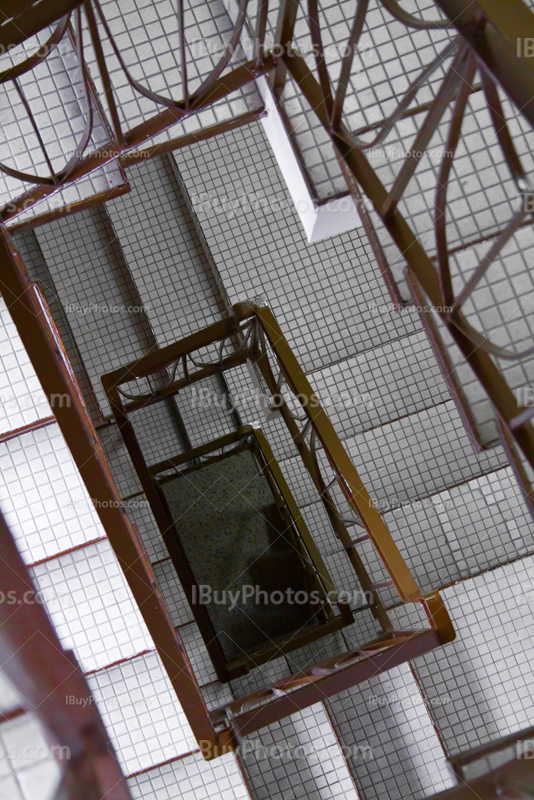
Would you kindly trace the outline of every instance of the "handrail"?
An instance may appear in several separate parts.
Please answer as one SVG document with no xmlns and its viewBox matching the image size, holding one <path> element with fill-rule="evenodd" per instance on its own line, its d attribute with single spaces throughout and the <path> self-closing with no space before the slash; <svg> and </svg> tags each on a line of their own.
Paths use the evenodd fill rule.
<svg viewBox="0 0 534 800">
<path fill-rule="evenodd" d="M 273 58 L 263 47 L 261 56 L 245 63 L 234 64 L 241 34 L 245 24 L 248 0 L 242 0 L 242 6 L 222 56 L 198 87 L 190 92 L 183 24 L 183 6 L 179 6 L 181 64 L 176 58 L 176 67 L 181 76 L 182 95 L 174 98 L 161 95 L 132 76 L 111 29 L 99 0 L 27 0 L 17 3 L 7 0 L 2 9 L 3 20 L 0 26 L 0 47 L 2 53 L 8 53 L 13 66 L 0 71 L 0 82 L 13 87 L 20 95 L 25 113 L 30 121 L 50 174 L 44 176 L 20 171 L 7 161 L 0 163 L 0 170 L 18 180 L 22 194 L 11 198 L 0 210 L 0 217 L 5 223 L 47 196 L 87 175 L 96 168 L 138 149 L 146 141 L 244 86 L 256 77 L 271 71 L 277 66 Z M 70 37 L 79 62 L 85 93 L 89 94 L 90 77 L 87 66 L 89 45 L 92 49 L 104 91 L 113 133 L 109 141 L 96 148 L 90 143 L 93 124 L 92 102 L 86 102 L 87 114 L 86 125 L 78 142 L 73 149 L 75 154 L 66 166 L 59 170 L 52 168 L 51 157 L 35 123 L 31 100 L 27 101 L 17 81 L 19 75 L 30 72 L 50 56 L 66 37 Z M 129 130 L 123 130 L 120 111 L 121 97 L 111 78 L 109 64 L 110 56 L 105 52 L 110 49 L 133 91 L 151 100 L 156 106 L 155 114 Z M 52 24 L 57 26 L 45 44 L 35 43 L 33 56 L 17 59 L 20 47 L 38 33 Z M 82 34 L 86 27 L 89 33 L 88 42 L 84 42 Z M 76 20 L 75 28 L 68 24 L 70 15 Z M 264 1 L 262 16 L 266 14 L 267 0 Z M 25 191 L 27 183 L 35 185 L 29 191 Z"/>
<path fill-rule="evenodd" d="M 274 401 L 309 473 L 364 592 L 373 592 L 373 601 L 368 606 L 383 628 L 384 634 L 379 638 L 275 684 L 212 713 L 211 723 L 237 738 L 317 701 L 318 696 L 325 697 L 453 640 L 456 633 L 438 592 L 422 595 L 380 515 L 371 501 L 355 469 L 269 309 L 260 298 L 236 304 L 231 317 L 104 376 L 102 381 L 126 445 L 166 541 L 168 536 L 169 518 L 160 508 L 161 500 L 153 490 L 155 474 L 186 467 L 187 463 L 200 458 L 223 458 L 238 445 L 240 438 L 253 436 L 271 472 L 275 487 L 287 510 L 298 541 L 313 563 L 315 576 L 328 591 L 333 583 L 263 433 L 254 426 L 245 426 L 184 454 L 161 461 L 151 467 L 146 464 L 126 408 L 135 409 L 164 399 L 157 391 L 135 393 L 135 374 L 143 384 L 152 372 L 161 376 L 162 367 L 168 370 L 167 397 L 206 374 L 221 373 L 232 368 L 232 356 L 246 353 L 267 391 L 266 400 Z M 429 625 L 418 630 L 394 630 L 377 591 L 383 583 L 373 584 L 357 551 L 357 545 L 363 537 L 353 540 L 345 525 L 360 520 L 404 602 L 420 603 Z M 226 664 L 226 669 L 247 668 L 272 658 L 273 648 L 267 646 Z M 329 617 L 320 626 L 321 632 L 339 630 L 353 619 L 353 611 L 337 597 L 341 617 Z M 288 640 L 276 642 L 276 652 L 284 652 L 317 638 L 313 631 L 303 629 Z M 330 490 L 332 482 L 340 486 L 345 500 L 359 518 L 347 522 Z M 297 396 L 303 413 L 297 415 L 290 409 L 285 396 L 288 391 Z M 333 472 L 332 480 L 323 479 L 320 451 Z M 215 353 L 213 362 L 209 363 L 196 353 L 210 347 Z M 121 383 L 129 384 L 128 403 L 123 402 Z M 177 369 L 181 366 L 185 377 L 176 381 Z"/>
<path fill-rule="evenodd" d="M 421 593 L 391 536 L 380 514 L 375 507 L 354 466 L 298 363 L 269 308 L 251 304 L 278 362 L 279 369 L 292 393 L 299 399 L 306 419 L 319 440 L 334 473 L 334 477 L 350 507 L 354 510 L 363 524 L 403 600 L 408 601 L 421 600 Z M 270 389 L 276 391 L 277 382 L 273 385 L 273 375 L 266 365 L 267 352 L 263 351 L 256 355 L 255 361 Z M 302 449 L 302 430 L 299 444 Z M 238 313 L 242 306 L 233 308 Z M 319 465 L 315 460 L 315 472 Z"/>
<path fill-rule="evenodd" d="M 375 599 L 373 612 L 385 630 L 391 630 L 391 625 L 377 592 L 378 584 L 373 584 L 357 551 L 357 543 L 346 528 L 349 523 L 360 524 L 372 543 L 403 602 L 416 602 L 422 605 L 432 626 L 443 640 L 450 641 L 453 636 L 444 617 L 440 619 L 437 606 L 428 602 L 422 595 L 379 512 L 374 505 L 357 472 L 282 333 L 272 313 L 260 297 L 234 305 L 232 317 L 202 330 L 102 377 L 102 382 L 133 461 L 140 475 L 146 473 L 147 491 L 151 492 L 152 475 L 172 462 L 168 459 L 151 468 L 146 466 L 127 415 L 129 411 L 162 400 L 158 390 L 136 394 L 130 389 L 125 403 L 121 391 L 121 383 L 134 384 L 134 376 L 143 379 L 166 366 L 170 375 L 165 396 L 178 393 L 183 386 L 196 381 L 201 376 L 231 369 L 236 356 L 251 358 L 272 397 L 278 401 L 277 406 L 324 505 L 334 530 L 344 548 L 364 591 L 371 593 Z M 336 501 L 330 489 L 333 482 L 339 487 L 350 510 L 356 514 L 356 519 L 350 519 L 338 509 Z M 286 404 L 282 384 L 299 400 L 303 417 L 296 417 Z M 216 344 L 217 359 L 211 363 L 197 359 L 196 351 Z M 318 443 L 333 476 L 325 480 L 319 460 Z M 173 466 L 187 460 L 183 456 L 172 458 Z M 175 381 L 176 372 L 180 365 L 185 377 Z"/>
</svg>

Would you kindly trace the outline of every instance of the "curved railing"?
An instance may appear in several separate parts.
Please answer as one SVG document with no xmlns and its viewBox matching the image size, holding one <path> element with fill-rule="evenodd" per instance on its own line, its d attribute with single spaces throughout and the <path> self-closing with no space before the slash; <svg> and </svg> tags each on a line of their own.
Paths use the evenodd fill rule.
<svg viewBox="0 0 534 800">
<path fill-rule="evenodd" d="M 369 199 L 384 236 L 396 245 L 407 267 L 408 277 L 422 298 L 421 313 L 436 315 L 447 334 L 446 340 L 438 333 L 431 339 L 451 358 L 443 366 L 447 379 L 461 361 L 467 363 L 486 393 L 484 412 L 491 401 L 498 426 L 504 426 L 530 465 L 534 467 L 534 406 L 523 402 L 520 391 L 529 381 L 534 353 L 534 317 L 531 313 L 533 296 L 528 263 L 522 264 L 520 255 L 525 246 L 523 230 L 534 223 L 532 160 L 534 113 L 534 63 L 527 44 L 534 35 L 534 14 L 519 0 L 501 5 L 485 1 L 436 0 L 434 13 L 408 14 L 398 2 L 358 1 L 345 45 L 347 50 L 341 61 L 327 57 L 322 35 L 329 27 L 316 1 L 310 0 L 300 11 L 308 15 L 308 35 L 313 45 L 314 63 L 287 47 L 280 58 L 284 69 L 277 69 L 275 85 L 281 94 L 288 75 L 330 138 L 349 189 L 358 205 L 363 194 Z M 360 135 L 350 131 L 345 110 L 350 93 L 351 108 L 359 97 L 353 62 L 360 42 L 368 30 L 370 13 L 381 5 L 405 30 L 405 38 L 439 30 L 448 38 L 425 48 L 418 70 L 403 93 L 387 101 L 387 113 Z M 495 189 L 486 191 L 486 201 L 491 205 L 492 195 L 504 210 L 480 239 L 460 234 L 450 184 L 458 185 L 465 161 L 480 147 L 469 144 L 483 113 L 488 121 L 487 147 L 491 147 L 491 158 L 501 155 L 495 170 Z M 405 156 L 389 166 L 392 177 L 373 165 L 372 149 L 384 144 L 402 121 L 410 120 L 410 133 L 401 137 Z M 456 400 L 473 437 L 483 448 L 498 441 L 496 427 L 491 442 L 480 436 L 477 414 L 481 401 L 472 377 L 464 393 L 456 391 Z M 442 146 L 442 163 L 424 171 L 425 191 L 407 191 L 432 143 Z M 284 19 L 294 22 L 287 43 L 298 28 L 298 45 L 306 38 L 292 3 L 285 3 Z M 376 256 L 393 297 L 398 288 L 381 249 Z M 418 212 L 423 220 L 432 215 L 432 234 L 418 223 Z M 416 108 L 415 101 L 422 89 L 429 100 Z M 396 59 L 407 75 L 410 67 L 400 54 Z M 466 112 L 475 97 L 479 116 Z M 403 45 L 413 63 L 417 48 Z M 476 209 L 468 212 L 478 227 Z M 451 244 L 451 229 L 460 243 Z M 372 108 L 381 108 L 378 99 Z"/>
<path fill-rule="evenodd" d="M 179 97 L 167 96 L 135 78 L 99 0 L 63 0 L 56 2 L 30 0 L 2 8 L 3 21 L 0 27 L 0 58 L 6 65 L 0 72 L 0 82 L 8 91 L 14 91 L 21 105 L 20 113 L 26 116 L 46 170 L 44 174 L 18 169 L 15 156 L 0 162 L 0 170 L 20 183 L 23 195 L 13 197 L 0 211 L 1 218 L 6 222 L 49 195 L 127 153 L 132 154 L 145 142 L 229 95 L 249 83 L 256 77 L 274 69 L 274 60 L 266 52 L 261 59 L 245 60 L 238 47 L 246 18 L 248 0 L 243 0 L 237 20 L 219 58 L 203 53 L 203 60 L 211 59 L 213 65 L 208 74 L 198 77 L 198 64 L 186 47 L 185 4 L 180 0 L 177 7 L 179 47 L 168 55 L 174 58 L 176 71 L 179 75 Z M 59 167 L 41 133 L 34 108 L 36 96 L 41 106 L 47 95 L 38 96 L 40 79 L 36 74 L 32 97 L 28 97 L 21 80 L 56 54 L 68 38 L 82 73 L 84 125 L 76 140 L 69 143 L 70 157 Z M 124 79 L 135 94 L 154 103 L 154 112 L 132 128 L 125 124 L 122 111 L 124 89 L 119 88 L 115 67 L 117 62 Z M 90 142 L 94 126 L 95 98 L 87 63 L 95 64 L 109 118 L 110 137 L 108 142 L 96 147 Z M 49 30 L 45 37 L 39 32 Z"/>
<path fill-rule="evenodd" d="M 505 291 L 511 291 L 520 320 L 510 323 L 508 297 L 495 282 L 513 243 L 522 251 L 521 231 L 533 223 L 534 199 L 530 157 L 534 142 L 530 139 L 534 116 L 534 66 L 528 43 L 534 40 L 534 16 L 521 0 L 499 4 L 485 0 L 434 0 L 419 14 L 409 13 L 398 0 L 359 0 L 349 25 L 343 55 L 332 57 L 324 43 L 329 34 L 327 17 L 317 0 L 284 0 L 276 10 L 265 0 L 256 5 L 255 19 L 249 19 L 250 0 L 241 0 L 224 47 L 206 75 L 195 75 L 185 32 L 186 0 L 177 5 L 178 48 L 171 54 L 180 77 L 177 97 L 168 95 L 136 77 L 113 30 L 101 0 L 62 0 L 58 2 L 27 0 L 5 5 L 6 19 L 0 28 L 0 47 L 12 62 L 0 74 L 0 82 L 11 82 L 27 113 L 50 174 L 25 172 L 4 161 L 0 168 L 12 178 L 35 185 L 0 212 L 4 221 L 14 218 L 23 208 L 110 161 L 131 153 L 169 127 L 210 106 L 261 75 L 269 74 L 272 88 L 279 97 L 290 79 L 330 138 L 348 186 L 361 213 L 394 304 L 400 307 L 403 300 L 361 194 L 367 196 L 381 225 L 406 261 L 410 280 L 447 332 L 447 340 L 438 332 L 431 338 L 447 373 L 458 372 L 458 364 L 464 360 L 472 370 L 470 386 L 454 393 L 470 432 L 482 448 L 495 443 L 497 434 L 489 442 L 480 432 L 475 382 L 484 386 L 486 409 L 489 401 L 526 460 L 534 467 L 534 405 L 521 399 L 520 390 L 528 385 L 534 324 L 530 311 L 527 263 L 516 281 L 513 261 Z M 84 91 L 89 92 L 88 60 L 96 64 L 111 124 L 110 147 L 90 151 L 91 113 L 79 137 L 74 156 L 59 168 L 53 166 L 20 81 L 52 54 L 67 35 L 71 38 L 81 63 Z M 458 158 L 469 157 L 469 134 L 476 119 L 466 113 L 475 96 L 492 129 L 491 136 L 503 157 L 499 165 L 500 183 L 512 192 L 502 207 L 518 207 L 480 238 L 452 246 L 450 231 L 459 227 L 451 210 L 451 181 L 457 182 Z M 397 97 L 388 98 L 386 112 L 363 132 L 351 132 L 346 111 L 358 98 L 356 55 L 363 38 L 369 34 L 371 15 L 378 13 L 405 31 L 405 37 L 434 37 L 421 57 L 417 38 L 396 57 L 411 81 Z M 428 245 L 428 230 L 418 230 L 410 211 L 415 197 L 406 191 L 436 135 L 444 151 L 426 207 L 433 215 L 434 245 Z M 415 129 L 393 179 L 384 182 L 368 158 L 374 148 L 382 147 L 408 118 Z M 154 103 L 155 113 L 128 131 L 121 120 L 121 98 L 111 78 L 110 59 L 134 94 Z M 46 38 L 29 56 L 18 57 L 19 50 L 50 25 Z M 461 249 L 475 241 L 482 249 L 475 263 L 463 263 Z M 484 310 L 485 295 L 490 296 L 489 308 L 500 309 L 496 324 Z M 238 48 L 246 27 L 248 47 L 245 57 Z M 421 67 L 414 73 L 412 61 L 416 51 Z M 314 59 L 302 57 L 303 44 Z M 255 45 L 250 59 L 251 36 Z M 404 50 L 412 62 L 404 62 Z M 422 90 L 427 100 L 419 103 Z"/>
</svg>

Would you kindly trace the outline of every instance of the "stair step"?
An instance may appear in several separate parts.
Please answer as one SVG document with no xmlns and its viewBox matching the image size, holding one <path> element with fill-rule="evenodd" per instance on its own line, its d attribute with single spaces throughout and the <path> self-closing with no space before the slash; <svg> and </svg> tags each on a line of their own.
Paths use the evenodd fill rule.
<svg viewBox="0 0 534 800">
<path fill-rule="evenodd" d="M 419 477 L 400 473 L 405 460 L 398 460 L 395 479 L 408 487 L 404 496 L 397 490 L 390 511 L 388 503 L 376 503 L 423 593 L 516 557 L 534 548 L 529 518 L 510 468 L 495 469 L 500 465 L 495 454 L 475 454 L 460 425 L 453 403 L 449 403 L 403 419 L 377 430 L 378 435 L 388 430 L 387 440 L 406 458 L 406 442 L 414 448 L 412 431 L 435 433 L 428 420 L 432 417 L 447 425 L 455 418 L 456 442 L 451 443 L 450 433 L 446 441 L 462 467 L 456 472 L 454 463 L 449 463 L 449 484 L 459 478 L 467 481 L 435 493 L 436 480 L 423 484 L 428 477 L 427 465 L 418 463 L 419 455 L 435 452 L 420 442 L 412 460 L 420 471 Z M 358 583 L 352 567 L 331 527 L 324 509 L 299 456 L 281 461 L 281 467 L 338 589 L 353 593 Z M 356 546 L 375 583 L 382 583 L 388 576 L 370 540 Z M 259 421 L 277 447 L 277 455 L 287 455 L 289 448 L 295 451 L 280 418 L 268 423 Z M 354 456 L 356 442 L 370 438 L 376 431 L 369 431 L 345 442 L 367 486 L 375 488 L 365 475 L 366 468 Z M 388 605 L 398 602 L 398 593 L 392 587 L 379 590 L 380 598 Z M 429 496 L 407 500 L 414 487 L 431 492 Z M 375 484 L 380 491 L 384 479 L 380 474 Z M 149 543 L 158 540 L 157 534 L 147 534 Z M 362 596 L 361 601 L 352 603 L 356 608 L 368 601 Z M 355 538 L 359 538 L 362 529 L 354 526 Z M 472 478 L 476 468 L 485 474 Z M 401 432 L 405 438 L 399 444 Z"/>
<path fill-rule="evenodd" d="M 383 635 L 384 631 L 368 607 L 354 611 L 355 621 L 341 630 L 306 645 L 286 655 L 286 659 L 291 673 L 294 674 L 307 669 L 314 665 L 351 650 L 356 650 Z"/>
<path fill-rule="evenodd" d="M 105 536 L 94 506 L 57 424 L 47 426 L 0 443 L 0 506 L 12 533 L 20 553 L 26 563 L 31 564 L 46 558 L 52 557 L 71 548 Z"/>
<path fill-rule="evenodd" d="M 133 285 L 125 262 L 108 219 L 101 207 L 95 207 L 39 227 L 36 232 L 36 236 L 78 346 L 95 393 L 104 412 L 109 414 L 109 405 L 100 381 L 101 375 L 149 352 L 153 344 L 153 336 L 147 323 L 146 314 Z"/>
<path fill-rule="evenodd" d="M 325 368 L 307 374 L 307 378 L 340 438 L 344 439 L 450 400 L 450 394 L 425 332 L 420 332 L 391 342 Z M 250 422 L 259 419 L 267 435 L 277 427 L 264 423 L 262 411 L 246 367 L 238 367 L 228 372 L 226 378 L 234 400 L 244 421 Z M 295 451 L 289 446 L 278 449 L 278 458 L 285 457 Z"/>
<path fill-rule="evenodd" d="M 466 301 L 463 310 L 471 324 L 493 343 L 514 352 L 519 352 L 529 347 L 533 322 L 530 304 L 523 299 L 534 290 L 530 269 L 534 248 L 534 230 L 529 226 L 518 231 L 479 282 L 470 299 Z M 498 439 L 494 418 L 495 414 L 490 401 L 472 370 L 437 314 L 432 311 L 432 318 L 443 341 L 453 369 L 473 417 L 483 446 L 492 446 Z M 520 405 L 531 406 L 534 398 L 531 389 L 534 373 L 534 359 L 531 354 L 519 359 L 511 360 L 499 359 L 499 367 Z M 459 292 L 493 242 L 489 241 L 482 246 L 470 247 L 450 257 L 454 289 Z M 498 297 L 501 305 L 495 304 Z"/>
<path fill-rule="evenodd" d="M 324 367 L 395 339 L 421 331 L 421 325 L 414 314 L 376 315 L 372 305 L 388 303 L 388 297 L 382 283 L 374 277 L 374 257 L 369 246 L 358 231 L 340 235 L 335 241 L 308 244 L 285 184 L 260 124 L 252 124 L 176 151 L 172 154 L 230 302 L 234 303 L 258 294 L 265 295 L 302 368 L 307 372 Z M 225 186 L 222 194 L 216 175 L 211 167 L 214 162 L 225 165 Z M 262 248 L 254 245 L 262 237 Z"/>
<path fill-rule="evenodd" d="M 122 436 L 115 425 L 110 425 L 98 431 L 98 437 L 104 454 L 120 495 L 123 498 L 127 498 L 134 494 L 138 494 L 142 492 L 141 484 L 128 453 Z"/>
<path fill-rule="evenodd" d="M 424 595 L 436 588 L 513 560 L 534 550 L 534 535 L 529 511 L 511 468 L 507 467 L 418 501 L 406 504 L 392 511 L 383 513 L 383 517 L 401 553 Z M 348 558 L 332 529 L 323 505 L 319 501 L 302 509 L 303 517 L 321 552 L 334 583 L 339 590 L 352 591 L 356 579 Z M 378 582 L 388 578 L 387 574 L 371 542 L 365 541 L 357 546 L 357 550 L 364 562 L 372 579 Z M 399 600 L 395 590 L 380 590 L 379 594 L 386 606 Z M 348 530 L 358 532 L 361 528 L 353 527 Z"/>
<path fill-rule="evenodd" d="M 51 416 L 52 412 L 13 322 L 4 300 L 0 297 L 0 339 L 2 351 L 0 358 L 0 434 L 6 433 Z"/>
<path fill-rule="evenodd" d="M 534 701 L 530 690 L 534 677 L 531 623 L 534 600 L 534 557 L 530 556 L 445 589 L 441 594 L 457 633 L 455 641 L 414 661 L 414 668 L 429 704 L 448 753 L 452 755 L 534 725 Z"/>
<path fill-rule="evenodd" d="M 141 492 L 130 500 L 125 503 L 129 517 L 136 525 L 139 531 L 149 560 L 153 565 L 170 557 L 159 530 L 145 494 Z"/>
<path fill-rule="evenodd" d="M 456 175 L 452 170 L 448 187 L 448 195 L 455 200 L 449 203 L 447 209 L 448 248 L 454 248 L 490 236 L 505 227 L 517 209 L 516 204 L 517 190 L 494 130 L 483 91 L 471 93 L 463 124 L 461 144 L 454 164 L 462 164 Z M 437 179 L 432 174 L 434 167 L 431 160 L 420 164 L 415 177 L 410 183 L 399 208 L 420 238 L 429 255 L 435 255 L 436 242 L 433 227 L 434 197 Z M 501 98 L 505 118 L 511 122 L 514 145 L 522 161 L 528 164 L 534 140 L 534 133 L 528 124 L 517 117 L 516 107 L 503 94 Z M 437 147 L 444 147 L 450 117 L 450 107 L 433 137 Z M 400 159 L 398 156 L 387 169 L 385 182 L 389 189 L 392 171 L 398 172 Z M 419 114 L 412 118 L 412 137 L 423 122 L 423 115 Z M 479 260 L 492 244 L 492 240 L 476 245 Z M 504 251 L 511 254 L 514 249 L 513 239 L 511 249 L 508 245 Z M 392 146 L 397 145 L 402 153 L 404 148 L 392 140 Z M 458 255 L 464 265 L 465 253 Z M 496 274 L 502 275 L 498 268 L 492 267 Z"/>
<path fill-rule="evenodd" d="M 418 333 L 396 340 L 324 369 L 313 372 L 307 377 L 339 436 L 343 439 L 394 420 L 429 408 L 450 399 L 450 395 L 425 332 Z"/>
<path fill-rule="evenodd" d="M 182 586 L 176 572 L 174 565 L 168 557 L 166 560 L 153 565 L 154 574 L 173 624 L 176 628 L 194 621 L 194 616 Z"/>
<path fill-rule="evenodd" d="M 175 398 L 176 405 L 180 413 L 192 447 L 199 446 L 236 430 L 237 421 L 231 405 L 226 402 L 219 376 L 214 375 L 205 379 L 199 384 L 183 388 Z"/>
<path fill-rule="evenodd" d="M 240 698 L 252 693 L 288 676 L 289 670 L 287 659 L 284 655 L 257 667 L 241 678 L 230 681 L 231 690 L 235 698 Z"/>
<path fill-rule="evenodd" d="M 448 771 L 443 751 L 409 664 L 404 664 L 328 699 L 326 704 L 346 757 L 363 800 L 382 800 L 385 796 L 391 800 L 403 800 L 407 798 L 421 798 L 453 786 L 454 781 Z"/>
<path fill-rule="evenodd" d="M 200 751 L 131 777 L 127 781 L 129 789 L 136 800 L 152 800 L 161 798 L 163 789 L 167 800 L 196 800 L 200 797 L 208 797 L 212 800 L 244 800 L 251 797 L 250 793 L 234 753 L 229 753 L 211 761 L 205 761 Z"/>
<path fill-rule="evenodd" d="M 299 797 L 359 800 L 359 796 L 344 756 L 323 703 L 318 703 L 264 728 L 245 739 L 239 753 L 239 758 L 254 800 L 285 800 L 288 796 Z"/>
<path fill-rule="evenodd" d="M 88 680 L 89 688 L 107 729 L 125 775 L 130 775 L 196 750 L 198 746 L 172 685 L 156 652 L 151 652 L 89 675 Z"/>
<path fill-rule="evenodd" d="M 160 347 L 178 340 L 220 319 L 221 308 L 214 279 L 210 272 L 209 264 L 196 232 L 168 158 L 164 156 L 151 159 L 128 170 L 132 190 L 129 194 L 106 203 L 106 208 L 132 277 Z"/>
<path fill-rule="evenodd" d="M 267 439 L 275 457 L 278 462 L 298 455 L 298 451 L 285 424 L 277 413 L 267 420 L 264 412 L 265 402 L 258 392 L 252 381 L 248 365 L 240 365 L 225 372 L 225 380 L 228 386 L 231 399 L 243 423 L 259 425 Z"/>
<path fill-rule="evenodd" d="M 347 439 L 343 443 L 376 507 L 383 513 L 398 506 L 433 494 L 504 466 L 507 462 L 502 450 L 478 454 L 473 451 L 453 402 L 448 402 Z M 295 457 L 282 462 L 280 466 L 299 506 L 303 507 L 315 501 L 315 490 L 302 462 Z M 320 464 L 326 461 L 321 451 L 319 455 Z M 333 493 L 341 498 L 341 492 L 334 488 Z"/>
<path fill-rule="evenodd" d="M 496 234 L 506 226 L 517 209 L 517 188 L 494 130 L 486 96 L 478 83 L 468 99 L 458 153 L 448 182 L 447 245 L 451 253 L 451 270 L 455 292 L 460 291 L 476 266 L 496 242 Z M 414 67 L 413 79 L 417 73 L 418 42 L 425 38 L 424 52 L 438 54 L 452 34 L 443 30 L 431 32 L 428 40 L 422 31 L 410 30 L 401 55 L 393 46 L 398 26 L 392 16 L 368 9 L 359 46 L 366 51 L 358 56 L 357 81 L 355 75 L 348 81 L 346 105 L 350 110 L 346 122 L 353 131 L 370 126 L 363 138 L 370 143 L 376 135 L 377 122 L 391 111 L 391 100 L 396 94 L 381 62 L 384 57 L 395 75 Z M 523 302 L 533 287 L 529 271 L 534 240 L 533 227 L 529 224 L 517 231 L 481 279 L 471 299 L 466 302 L 463 310 L 474 327 L 490 340 L 515 352 L 527 347 L 531 339 L 532 322 L 530 304 Z M 289 80 L 280 99 L 295 132 L 295 144 L 319 196 L 324 199 L 347 193 L 347 187 L 327 136 L 297 87 Z M 399 208 L 430 257 L 436 256 L 436 238 L 434 226 L 436 178 L 453 112 L 450 104 L 437 128 L 427 151 L 427 157 L 421 160 L 399 203 Z M 408 150 L 424 123 L 430 103 L 451 63 L 449 56 L 430 79 L 422 84 L 409 112 L 397 123 L 384 145 L 367 150 L 367 157 L 388 191 L 405 161 Z M 445 349 L 451 356 L 452 368 L 445 371 L 459 378 L 479 432 L 479 440 L 485 448 L 498 442 L 494 421 L 494 409 L 462 354 L 444 330 Z M 513 131 L 514 147 L 522 160 L 528 163 L 534 142 L 534 133 L 526 121 L 517 117 L 517 108 L 503 95 L 503 113 Z M 410 294 L 404 278 L 406 258 L 397 248 L 377 215 L 373 214 L 379 240 L 404 298 L 410 302 Z M 500 367 L 513 391 L 525 388 L 530 392 L 534 362 L 531 355 L 515 361 L 501 360 Z M 295 27 L 303 49 L 310 45 L 310 31 L 302 14 Z M 381 20 L 379 40 L 373 40 L 377 18 Z M 423 102 L 426 106 L 415 114 L 415 106 Z M 432 54 L 424 59 L 428 65 Z"/>
<path fill-rule="evenodd" d="M 31 567 L 30 573 L 64 648 L 74 650 L 78 661 L 85 672 L 95 670 L 153 648 L 152 640 L 124 576 L 124 572 L 108 542 L 102 541 L 73 552 L 64 554 L 50 561 Z"/>
</svg>

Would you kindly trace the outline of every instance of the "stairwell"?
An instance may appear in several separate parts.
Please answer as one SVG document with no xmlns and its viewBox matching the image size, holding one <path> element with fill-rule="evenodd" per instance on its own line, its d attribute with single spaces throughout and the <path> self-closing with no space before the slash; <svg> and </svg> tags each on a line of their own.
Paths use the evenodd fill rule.
<svg viewBox="0 0 534 800">
<path fill-rule="evenodd" d="M 356 603 L 354 625 L 270 663 L 228 686 L 219 683 L 119 434 L 110 418 L 100 375 L 219 319 L 235 301 L 262 294 L 267 300 L 423 592 L 439 587 L 458 633 L 454 642 L 257 732 L 237 753 L 204 763 L 112 551 L 44 397 L 35 392 L 35 377 L 4 310 L 2 336 L 12 347 L 2 364 L 1 504 L 63 642 L 75 650 L 112 737 L 134 797 L 289 798 L 420 800 L 455 784 L 445 762 L 446 756 L 534 724 L 534 707 L 527 687 L 532 679 L 533 648 L 529 630 L 534 572 L 534 536 L 530 514 L 502 447 L 479 451 L 466 431 L 418 317 L 409 310 L 393 312 L 366 236 L 359 229 L 316 244 L 308 244 L 260 124 L 256 123 L 128 168 L 130 192 L 96 207 L 17 234 L 14 240 L 33 279 L 39 283 L 50 307 L 130 518 L 138 525 L 174 624 L 178 627 L 209 706 L 222 703 L 381 632 L 366 603 Z M 200 407 L 186 389 L 172 403 L 139 411 L 135 422 L 146 457 L 155 462 L 259 418 L 294 496 L 338 587 L 349 588 L 354 576 L 289 438 L 251 402 L 246 371 L 210 383 L 216 402 Z M 370 545 L 362 544 L 360 553 L 374 581 L 385 581 L 384 571 Z M 381 594 L 396 624 L 407 614 L 387 587 Z M 323 165 L 315 172 L 322 183 L 329 174 Z M 35 425 L 17 436 L 18 427 Z"/>
<path fill-rule="evenodd" d="M 207 699 L 228 700 L 267 682 L 343 649 L 381 632 L 365 604 L 356 604 L 356 622 L 344 631 L 267 664 L 229 687 L 218 684 L 187 603 L 113 425 L 105 421 L 108 411 L 99 380 L 100 374 L 217 319 L 230 302 L 260 293 L 269 301 L 424 593 L 440 586 L 460 633 L 458 639 L 438 652 L 398 668 L 256 733 L 241 755 L 201 766 L 186 723 L 171 694 L 146 695 L 146 680 L 167 682 L 133 607 L 125 613 L 123 582 L 98 524 L 83 528 L 85 536 L 38 546 L 28 559 L 61 636 L 73 644 L 88 673 L 132 786 L 141 798 L 183 774 L 203 774 L 208 786 L 212 769 L 232 775 L 232 791 L 260 798 L 292 792 L 297 796 L 423 798 L 454 784 L 445 764 L 445 756 L 532 722 L 524 692 L 517 695 L 524 708 L 503 715 L 481 696 L 500 697 L 508 664 L 486 645 L 489 624 L 497 641 L 502 635 L 494 626 L 500 603 L 490 586 L 507 587 L 520 608 L 521 588 L 532 570 L 530 521 L 501 449 L 477 454 L 465 432 L 416 316 L 374 317 L 366 298 L 385 303 L 384 289 L 371 271 L 371 257 L 363 237 L 355 232 L 318 245 L 305 245 L 296 220 L 256 204 L 232 214 L 193 203 L 194 191 L 215 192 L 206 165 L 223 151 L 236 194 L 250 185 L 260 187 L 264 197 L 280 199 L 285 191 L 282 182 L 266 185 L 266 175 L 277 175 L 274 163 L 255 175 L 248 158 L 254 148 L 268 162 L 270 155 L 259 125 L 253 125 L 132 168 L 128 175 L 133 192 L 99 207 L 17 235 L 28 269 L 54 299 L 67 350 L 86 379 L 84 391 L 111 466 L 132 519 L 138 524 L 174 622 L 179 628 Z M 272 420 L 264 425 L 294 495 L 338 587 L 348 587 L 352 575 L 291 445 Z M 192 445 L 235 428 L 235 415 L 221 402 L 202 409 L 181 393 L 174 408 L 157 417 L 138 420 L 146 455 L 164 459 L 176 445 L 165 432 L 179 420 Z M 46 464 L 46 452 L 60 452 L 54 425 L 2 443 L 5 458 L 35 458 L 22 439 L 29 436 Z M 526 685 L 530 672 L 521 616 L 510 612 L 507 635 L 524 649 L 516 654 L 517 672 Z M 239 375 L 228 384 L 242 422 L 255 421 L 259 413 L 242 392 L 246 375 Z M 156 720 L 157 743 L 140 746 L 133 721 L 144 709 Z M 105 651 L 94 653 L 97 634 L 85 615 L 110 628 Z M 385 579 L 375 557 L 364 547 L 362 553 L 374 581 Z M 65 593 L 74 597 L 68 611 L 54 600 Z M 268 227 L 267 247 L 250 246 Z M 67 579 L 74 570 L 85 604 Z M 473 614 L 484 602 L 487 616 L 477 615 L 479 633 L 475 632 Z M 20 492 L 28 490 L 27 477 L 16 475 Z M 396 621 L 405 610 L 394 606 L 390 612 Z M 213 390 L 222 400 L 224 388 L 213 381 Z"/>
</svg>

